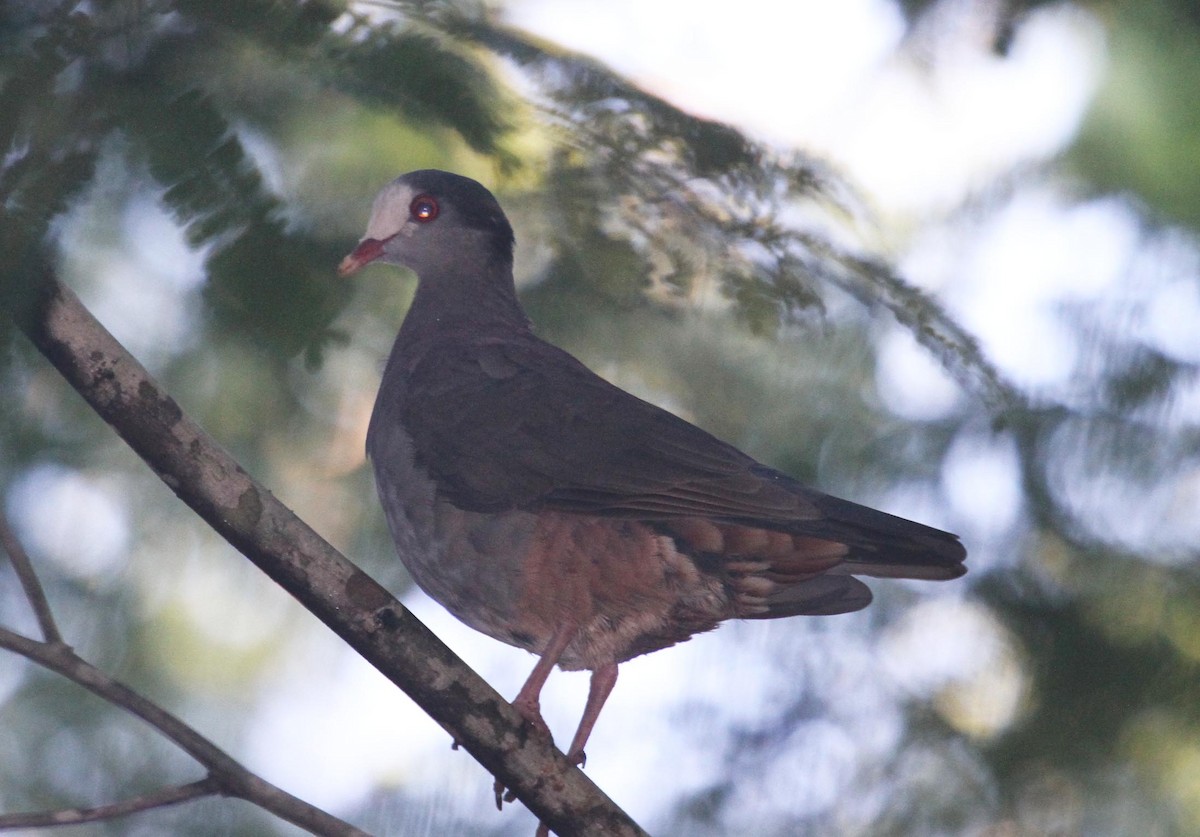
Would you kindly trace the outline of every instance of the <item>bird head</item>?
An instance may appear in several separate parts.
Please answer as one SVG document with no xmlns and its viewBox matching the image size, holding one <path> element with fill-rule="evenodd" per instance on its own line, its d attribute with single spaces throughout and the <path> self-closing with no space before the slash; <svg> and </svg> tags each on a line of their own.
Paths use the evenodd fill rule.
<svg viewBox="0 0 1200 837">
<path fill-rule="evenodd" d="M 420 276 L 431 270 L 445 269 L 448 264 L 467 259 L 507 262 L 511 266 L 514 238 L 512 228 L 495 198 L 484 186 L 469 178 L 439 170 L 427 169 L 404 174 L 385 186 L 376 197 L 364 237 L 338 268 L 339 276 L 349 276 L 371 262 L 378 261 L 409 267 Z"/>
</svg>

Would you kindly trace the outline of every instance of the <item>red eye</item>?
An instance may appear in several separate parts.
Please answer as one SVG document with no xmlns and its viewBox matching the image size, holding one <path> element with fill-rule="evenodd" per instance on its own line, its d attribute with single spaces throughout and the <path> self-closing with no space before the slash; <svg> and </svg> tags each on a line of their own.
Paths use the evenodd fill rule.
<svg viewBox="0 0 1200 837">
<path fill-rule="evenodd" d="M 421 194 L 414 198 L 410 205 L 410 215 L 413 220 L 424 223 L 432 221 L 437 218 L 440 210 L 437 200 L 429 194 Z"/>
</svg>

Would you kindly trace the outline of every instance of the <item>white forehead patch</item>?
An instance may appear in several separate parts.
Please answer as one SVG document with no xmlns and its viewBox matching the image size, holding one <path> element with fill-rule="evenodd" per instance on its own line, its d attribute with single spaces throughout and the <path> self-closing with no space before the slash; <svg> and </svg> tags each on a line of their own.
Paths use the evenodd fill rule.
<svg viewBox="0 0 1200 837">
<path fill-rule="evenodd" d="M 383 187 L 375 199 L 364 237 L 380 240 L 393 236 L 402 230 L 410 216 L 410 205 L 415 195 L 411 186 L 396 180 Z"/>
</svg>

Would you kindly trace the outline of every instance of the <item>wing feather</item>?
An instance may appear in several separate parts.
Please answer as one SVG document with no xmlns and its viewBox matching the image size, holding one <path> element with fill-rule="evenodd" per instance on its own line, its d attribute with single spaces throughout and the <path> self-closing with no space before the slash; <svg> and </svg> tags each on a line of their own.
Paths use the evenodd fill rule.
<svg viewBox="0 0 1200 837">
<path fill-rule="evenodd" d="M 375 415 L 400 419 L 441 493 L 463 509 L 495 512 L 511 508 L 560 511 L 658 521 L 697 517 L 845 543 L 849 551 L 841 570 L 855 574 L 948 579 L 962 574 L 965 551 L 954 535 L 808 489 L 691 424 L 608 383 L 565 352 L 531 335 L 457 335 L 428 345 L 415 356 L 389 360 Z M 845 608 L 862 599 L 858 587 L 830 583 L 827 592 Z M 783 609 L 817 607 L 797 601 L 779 604 Z"/>
</svg>

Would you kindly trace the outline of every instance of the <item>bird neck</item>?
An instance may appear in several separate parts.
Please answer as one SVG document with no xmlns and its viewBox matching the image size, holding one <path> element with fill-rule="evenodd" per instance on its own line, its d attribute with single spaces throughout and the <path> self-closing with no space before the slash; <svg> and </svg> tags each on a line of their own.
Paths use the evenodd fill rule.
<svg viewBox="0 0 1200 837">
<path fill-rule="evenodd" d="M 517 298 L 511 262 L 496 259 L 482 266 L 476 264 L 467 269 L 458 269 L 452 264 L 420 272 L 416 293 L 400 332 L 399 339 L 404 342 L 417 342 L 453 331 L 529 330 L 530 323 Z"/>
</svg>

